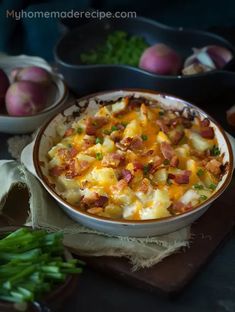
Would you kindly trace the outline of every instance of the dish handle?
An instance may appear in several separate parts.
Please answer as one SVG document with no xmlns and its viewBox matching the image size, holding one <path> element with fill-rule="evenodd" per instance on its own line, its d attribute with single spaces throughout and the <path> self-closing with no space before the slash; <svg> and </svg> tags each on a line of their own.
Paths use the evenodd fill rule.
<svg viewBox="0 0 235 312">
<path fill-rule="evenodd" d="M 27 169 L 30 173 L 31 172 L 36 178 L 37 176 L 34 166 L 33 161 L 33 149 L 35 141 L 33 141 L 25 147 L 21 153 L 21 162 Z"/>
</svg>

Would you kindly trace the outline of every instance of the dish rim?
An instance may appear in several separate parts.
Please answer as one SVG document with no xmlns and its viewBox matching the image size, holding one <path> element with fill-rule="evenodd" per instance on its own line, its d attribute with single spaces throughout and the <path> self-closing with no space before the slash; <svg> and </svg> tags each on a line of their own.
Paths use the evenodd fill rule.
<svg viewBox="0 0 235 312">
<path fill-rule="evenodd" d="M 130 65 L 120 64 L 72 64 L 65 61 L 60 58 L 58 52 L 59 47 L 62 41 L 73 32 L 78 31 L 79 28 L 85 25 L 95 23 L 94 21 L 84 24 L 73 29 L 63 35 L 56 44 L 53 50 L 53 52 L 56 63 L 61 64 L 61 65 L 71 69 L 80 69 L 78 70 L 84 69 L 111 68 L 109 69 L 116 68 L 122 68 L 138 72 L 149 76 L 154 78 L 163 79 L 171 79 L 169 80 L 178 79 L 187 79 L 195 77 L 195 78 L 202 77 L 206 77 L 214 74 L 219 73 L 229 72 L 229 70 L 225 68 L 229 63 L 235 61 L 235 49 L 232 44 L 228 40 L 223 37 L 212 32 L 195 29 L 190 28 L 178 27 L 170 26 L 163 23 L 158 22 L 152 19 L 141 16 L 137 16 L 135 20 L 149 24 L 155 27 L 176 32 L 183 32 L 209 36 L 224 42 L 224 46 L 226 46 L 233 54 L 233 58 L 221 69 L 214 69 L 208 72 L 201 73 L 190 75 L 163 75 L 155 74 L 149 71 L 136 67 Z M 107 19 L 106 19 L 101 22 L 113 22 Z"/>
<path fill-rule="evenodd" d="M 33 146 L 33 163 L 36 173 L 44 187 L 58 202 L 67 208 L 71 211 L 75 212 L 90 219 L 97 220 L 107 223 L 130 225 L 144 224 L 159 223 L 164 223 L 172 220 L 177 220 L 183 217 L 186 217 L 204 208 L 209 205 L 223 193 L 229 185 L 231 181 L 234 167 L 233 163 L 234 159 L 231 144 L 224 130 L 220 124 L 212 117 L 204 111 L 195 105 L 190 102 L 174 95 L 169 94 L 164 92 L 160 92 L 153 90 L 137 88 L 124 88 L 122 89 L 116 89 L 103 91 L 90 94 L 77 99 L 74 105 L 68 106 L 59 113 L 54 116 L 47 121 L 39 131 L 36 137 L 35 142 Z M 98 96 L 107 94 L 115 92 L 138 92 L 156 95 L 160 95 L 164 97 L 173 99 L 182 102 L 191 108 L 197 111 L 204 116 L 213 122 L 222 135 L 226 143 L 227 148 L 229 156 L 229 163 L 227 176 L 220 188 L 201 204 L 195 206 L 191 209 L 178 215 L 173 215 L 165 217 L 153 219 L 141 220 L 112 219 L 107 217 L 97 216 L 81 210 L 76 206 L 65 201 L 51 186 L 47 178 L 43 174 L 40 167 L 39 152 L 39 146 L 43 135 L 46 129 L 55 118 L 61 114 L 63 116 L 64 111 L 68 109 L 73 106 L 77 106 L 79 107 L 77 103 L 94 98 Z"/>
</svg>

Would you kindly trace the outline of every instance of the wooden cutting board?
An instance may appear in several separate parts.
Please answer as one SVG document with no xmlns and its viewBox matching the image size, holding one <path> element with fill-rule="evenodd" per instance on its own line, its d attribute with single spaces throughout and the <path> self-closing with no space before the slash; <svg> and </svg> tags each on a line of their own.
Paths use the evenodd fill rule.
<svg viewBox="0 0 235 312">
<path fill-rule="evenodd" d="M 208 261 L 215 251 L 219 251 L 218 247 L 228 238 L 233 228 L 235 220 L 235 176 L 229 187 L 224 193 L 209 209 L 199 220 L 192 225 L 192 229 L 193 239 L 190 248 L 182 250 L 179 252 L 164 259 L 163 261 L 148 269 L 144 269 L 136 272 L 131 272 L 131 267 L 127 259 L 110 257 L 88 257 L 84 258 L 89 266 L 113 277 L 123 280 L 136 287 L 143 288 L 147 290 L 160 292 L 166 295 L 174 295 L 180 292 L 186 286 Z M 8 217 L 0 217 L 0 225 L 16 225 L 23 224 L 27 211 L 21 207 L 27 207 L 28 199 L 28 195 L 27 190 L 21 190 L 21 192 L 15 192 L 14 188 L 10 193 L 7 200 L 5 211 L 8 211 Z M 80 253 L 73 251 L 77 254 Z"/>
</svg>

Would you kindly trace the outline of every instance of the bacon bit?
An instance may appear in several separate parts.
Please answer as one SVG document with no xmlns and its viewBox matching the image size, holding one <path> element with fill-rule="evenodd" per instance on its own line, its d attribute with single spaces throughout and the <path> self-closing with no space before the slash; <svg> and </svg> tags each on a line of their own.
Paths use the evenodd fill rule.
<svg viewBox="0 0 235 312">
<path fill-rule="evenodd" d="M 94 207 L 103 207 L 107 204 L 108 200 L 108 197 L 97 194 L 99 193 L 94 192 L 87 196 L 83 197 L 81 201 L 81 204 L 83 208 Z"/>
<path fill-rule="evenodd" d="M 125 189 L 128 185 L 129 184 L 125 181 L 127 180 L 122 179 L 120 180 L 119 180 L 117 184 L 110 187 L 110 190 L 113 192 L 118 192 L 118 193 Z"/>
<path fill-rule="evenodd" d="M 68 151 L 71 158 L 75 157 L 78 153 L 78 150 L 74 147 L 73 147 L 68 150 Z"/>
<path fill-rule="evenodd" d="M 123 169 L 122 171 L 122 175 L 125 181 L 128 183 L 132 180 L 133 176 L 129 170 Z"/>
<path fill-rule="evenodd" d="M 221 162 L 217 161 L 219 160 L 213 159 L 209 161 L 206 165 L 206 169 L 210 172 L 216 176 L 218 176 L 221 172 L 221 166 L 222 166 Z"/>
<path fill-rule="evenodd" d="M 214 137 L 214 129 L 211 127 L 205 127 L 207 128 L 203 128 L 200 133 L 200 135 L 204 138 L 209 139 L 213 139 Z"/>
<path fill-rule="evenodd" d="M 116 130 L 118 131 L 114 131 L 110 134 L 110 138 L 115 142 L 119 142 L 122 138 L 122 131 L 120 130 Z"/>
<path fill-rule="evenodd" d="M 172 120 L 171 121 L 172 126 L 182 125 L 186 128 L 191 128 L 192 126 L 192 122 L 188 119 L 187 118 L 182 116 L 179 116 L 177 117 Z"/>
<path fill-rule="evenodd" d="M 67 137 L 72 135 L 72 133 L 73 135 L 75 130 L 73 128 L 69 128 L 65 131 L 64 136 L 65 137 Z"/>
<path fill-rule="evenodd" d="M 145 193 L 147 193 L 149 189 L 150 185 L 150 181 L 146 178 L 144 178 L 141 183 L 142 184 L 138 187 L 138 191 Z"/>
<path fill-rule="evenodd" d="M 149 150 L 145 153 L 141 155 L 145 156 L 152 156 L 154 154 L 154 150 Z"/>
<path fill-rule="evenodd" d="M 72 179 L 78 175 L 79 171 L 78 164 L 76 160 L 74 159 L 72 160 L 71 160 L 67 166 L 66 175 L 65 173 L 66 178 L 71 179 Z"/>
<path fill-rule="evenodd" d="M 173 167 L 177 167 L 179 164 L 179 160 L 177 156 L 175 154 L 170 161 L 170 166 Z"/>
<path fill-rule="evenodd" d="M 169 179 L 174 179 L 175 177 L 175 175 L 171 173 L 169 173 L 168 176 Z"/>
<path fill-rule="evenodd" d="M 116 126 L 118 130 L 124 130 L 125 128 L 125 126 L 123 124 L 119 123 L 114 126 Z"/>
<path fill-rule="evenodd" d="M 205 119 L 201 121 L 201 126 L 204 127 L 209 127 L 210 123 L 209 119 L 205 118 Z"/>
<path fill-rule="evenodd" d="M 175 178 L 174 179 L 176 183 L 181 184 L 188 184 L 189 182 L 189 178 L 191 174 L 191 171 L 187 170 L 185 170 L 180 174 L 175 175 Z"/>
<path fill-rule="evenodd" d="M 171 142 L 175 145 L 177 145 L 184 136 L 184 131 L 180 131 L 176 130 L 172 136 L 170 138 Z"/>
<path fill-rule="evenodd" d="M 96 140 L 94 136 L 86 135 L 85 135 L 83 139 L 83 141 L 82 148 L 80 149 L 84 150 L 88 149 L 90 147 L 95 144 L 95 140 Z"/>
<path fill-rule="evenodd" d="M 162 142 L 160 145 L 160 149 L 165 159 L 166 159 L 170 161 L 173 157 L 175 154 L 175 152 L 173 148 L 170 144 L 166 142 Z"/>
<path fill-rule="evenodd" d="M 136 161 L 133 162 L 133 167 L 134 171 L 141 170 L 143 169 L 143 164 L 140 163 Z"/>
<path fill-rule="evenodd" d="M 173 214 L 182 213 L 187 211 L 191 209 L 192 208 L 192 204 L 190 203 L 186 205 L 179 201 L 170 206 L 168 210 Z"/>
<path fill-rule="evenodd" d="M 120 143 L 117 143 L 116 146 L 122 150 L 127 150 L 128 148 L 134 151 L 137 151 L 143 149 L 144 145 L 142 139 L 138 136 L 134 136 L 136 137 L 128 137 L 121 140 Z"/>
<path fill-rule="evenodd" d="M 57 177 L 61 175 L 66 168 L 64 167 L 66 166 L 55 166 L 49 169 L 49 175 L 55 177 Z"/>
<path fill-rule="evenodd" d="M 100 116 L 96 116 L 92 117 L 90 116 L 86 118 L 85 125 L 86 125 L 85 130 L 86 134 L 91 135 L 96 135 L 96 131 L 109 122 L 109 118 L 107 117 Z"/>
<path fill-rule="evenodd" d="M 162 158 L 159 156 L 155 156 L 151 162 L 150 165 L 149 173 L 152 174 L 156 172 L 158 168 L 163 162 Z"/>
<path fill-rule="evenodd" d="M 167 124 L 167 122 L 161 119 L 160 119 L 156 120 L 156 122 L 157 124 L 163 132 L 167 134 L 168 132 L 169 134 L 170 129 L 167 125 L 166 122 Z"/>
<path fill-rule="evenodd" d="M 106 166 L 110 166 L 115 168 L 119 166 L 119 164 L 125 160 L 125 157 L 123 153 L 121 152 L 114 152 L 112 153 L 108 153 L 110 154 L 105 155 L 102 161 L 102 165 Z"/>
<path fill-rule="evenodd" d="M 98 214 L 104 211 L 102 207 L 95 207 L 87 209 L 87 213 L 88 212 L 92 214 Z"/>
</svg>

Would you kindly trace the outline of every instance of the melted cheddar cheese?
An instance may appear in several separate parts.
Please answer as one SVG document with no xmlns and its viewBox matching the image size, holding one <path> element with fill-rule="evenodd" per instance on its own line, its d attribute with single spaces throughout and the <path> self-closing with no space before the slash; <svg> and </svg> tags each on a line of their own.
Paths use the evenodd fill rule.
<svg viewBox="0 0 235 312">
<path fill-rule="evenodd" d="M 179 111 L 164 110 L 158 103 L 150 103 L 145 99 L 136 102 L 134 98 L 125 97 L 112 104 L 100 106 L 95 115 L 77 119 L 66 130 L 58 143 L 48 151 L 48 170 L 50 177 L 55 182 L 57 192 L 67 201 L 77 207 L 90 213 L 105 217 L 134 220 L 154 219 L 181 213 L 188 210 L 209 198 L 215 190 L 224 172 L 223 158 L 220 153 L 214 131 L 207 119 L 201 120 L 197 117 L 186 117 Z"/>
</svg>

